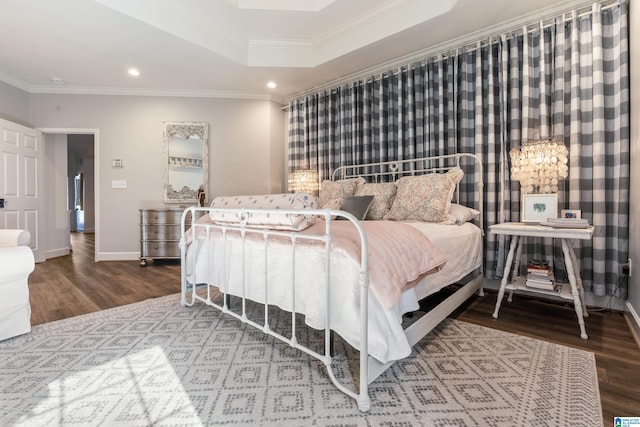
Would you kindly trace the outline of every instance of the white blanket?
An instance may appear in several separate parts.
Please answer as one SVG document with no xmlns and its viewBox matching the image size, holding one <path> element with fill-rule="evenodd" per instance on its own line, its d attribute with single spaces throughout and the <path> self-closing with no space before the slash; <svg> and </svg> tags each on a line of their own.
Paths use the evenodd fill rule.
<svg viewBox="0 0 640 427">
<path fill-rule="evenodd" d="M 326 274 L 324 246 L 298 244 L 295 253 L 295 269 L 292 262 L 294 254 L 290 246 L 270 241 L 266 243 L 260 240 L 249 239 L 245 244 L 243 273 L 242 243 L 236 239 L 228 239 L 222 242 L 208 239 L 198 239 L 190 245 L 187 255 L 187 280 L 192 283 L 206 283 L 214 285 L 223 291 L 238 296 L 245 295 L 252 300 L 276 305 L 285 310 L 304 313 L 306 324 L 317 329 L 325 329 Z M 330 265 L 331 291 L 330 305 L 331 327 L 353 346 L 359 349 L 359 300 L 360 296 L 359 279 L 359 254 L 343 250 L 332 252 Z M 411 350 L 401 326 L 403 313 L 419 308 L 415 292 L 403 292 L 402 303 L 387 307 L 375 293 L 369 291 L 369 354 L 382 362 L 401 359 L 409 355 Z M 408 244 L 398 244 L 403 238 L 398 239 L 393 249 L 384 249 L 369 237 L 369 258 L 372 287 L 376 280 L 371 270 L 379 268 L 381 260 L 393 264 L 412 253 L 410 264 L 416 265 L 416 248 Z M 426 271 L 406 271 L 400 287 L 421 275 Z M 411 228 L 404 224 L 385 221 L 385 228 L 391 227 L 396 229 Z M 355 228 L 347 221 L 333 221 L 335 228 Z M 399 263 L 394 271 L 403 270 L 407 264 Z M 367 227 L 376 228 L 375 221 L 366 221 Z M 295 302 L 291 288 L 296 282 Z M 435 262 L 436 267 L 442 265 L 443 257 Z M 357 244 L 352 235 L 346 240 Z M 266 256 L 264 249 L 265 244 L 269 246 Z M 394 240 L 387 234 L 384 240 Z M 265 279 L 268 286 L 268 293 L 265 289 Z"/>
</svg>

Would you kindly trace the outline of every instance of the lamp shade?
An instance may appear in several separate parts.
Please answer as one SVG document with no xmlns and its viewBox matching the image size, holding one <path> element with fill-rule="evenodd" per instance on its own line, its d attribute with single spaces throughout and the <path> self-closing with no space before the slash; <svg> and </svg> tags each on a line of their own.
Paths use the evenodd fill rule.
<svg viewBox="0 0 640 427">
<path fill-rule="evenodd" d="M 301 170 L 296 170 L 290 173 L 288 179 L 288 189 L 292 192 L 303 192 L 316 196 L 319 189 L 319 176 L 317 171 L 309 169 L 299 169 Z"/>
<path fill-rule="evenodd" d="M 568 150 L 562 142 L 550 138 L 526 143 L 518 148 L 514 148 L 510 151 L 511 165 L 511 177 L 521 183 L 521 193 L 547 194 L 552 193 L 557 193 L 559 180 L 567 178 L 568 174 L 567 158 Z"/>
</svg>

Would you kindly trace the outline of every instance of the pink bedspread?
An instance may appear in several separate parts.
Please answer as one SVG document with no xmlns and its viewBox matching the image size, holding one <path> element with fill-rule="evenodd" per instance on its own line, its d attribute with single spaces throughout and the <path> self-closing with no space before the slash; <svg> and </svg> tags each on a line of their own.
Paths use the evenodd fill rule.
<svg viewBox="0 0 640 427">
<path fill-rule="evenodd" d="M 389 309 L 398 302 L 403 291 L 416 284 L 418 279 L 424 275 L 439 271 L 446 262 L 446 258 L 423 233 L 408 225 L 392 221 L 361 221 L 362 226 L 366 234 L 368 243 L 368 266 L 370 289 L 385 308 Z M 361 256 L 360 241 L 357 230 L 350 221 L 331 221 L 332 250 L 343 253 L 359 264 Z M 325 221 L 317 221 L 312 226 L 297 234 L 307 234 L 322 235 L 325 231 Z M 208 214 L 199 219 L 198 223 L 212 223 Z M 206 235 L 201 228 L 198 233 L 199 239 Z M 188 245 L 192 234 L 188 232 L 185 237 Z M 213 232 L 209 234 L 212 238 L 219 233 Z M 227 238 L 234 234 L 227 232 Z"/>
<path fill-rule="evenodd" d="M 417 279 L 424 275 L 438 271 L 446 264 L 446 258 L 431 242 L 425 235 L 409 225 L 392 221 L 361 221 L 366 234 L 368 243 L 368 266 L 370 285 L 371 290 L 387 310 L 398 302 L 403 291 L 414 285 Z M 360 241 L 355 227 L 348 221 L 333 221 L 331 227 L 332 241 L 334 250 L 343 252 L 356 261 L 360 262 Z M 305 231 L 313 231 L 313 227 L 325 228 L 321 221 Z"/>
</svg>

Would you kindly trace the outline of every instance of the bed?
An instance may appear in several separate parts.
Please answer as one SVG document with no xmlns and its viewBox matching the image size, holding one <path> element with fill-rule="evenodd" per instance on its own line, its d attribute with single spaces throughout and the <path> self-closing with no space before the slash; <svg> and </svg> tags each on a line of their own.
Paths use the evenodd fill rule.
<svg viewBox="0 0 640 427">
<path fill-rule="evenodd" d="M 482 164 L 472 154 L 457 154 L 415 160 L 344 166 L 335 170 L 331 180 L 323 182 L 318 198 L 305 194 L 217 197 L 210 207 L 190 207 L 182 214 L 181 259 L 181 304 L 187 307 L 200 300 L 320 360 L 337 388 L 357 400 L 360 411 L 369 410 L 368 385 L 396 361 L 408 356 L 416 343 L 475 292 L 482 294 L 483 273 Z M 350 388 L 342 384 L 333 373 L 331 347 L 333 332 L 360 352 L 357 386 Z M 419 309 L 420 301 L 447 288 L 456 283 L 452 294 L 406 328 L 403 324 L 404 316 Z M 309 327 L 325 333 L 323 349 L 310 348 L 299 340 L 296 322 L 303 322 Z M 291 330 L 286 334 L 274 330 L 269 322 L 269 311 L 272 306 L 291 313 Z M 474 207 L 460 205 L 460 185 L 465 169 L 468 182 L 472 182 Z M 264 314 L 258 322 L 247 316 L 247 300 L 264 306 Z M 242 300 L 240 311 L 229 309 L 229 297 Z M 353 204 L 367 204 L 366 209 L 351 209 Z M 222 300 L 211 298 L 216 292 L 222 294 Z"/>
</svg>

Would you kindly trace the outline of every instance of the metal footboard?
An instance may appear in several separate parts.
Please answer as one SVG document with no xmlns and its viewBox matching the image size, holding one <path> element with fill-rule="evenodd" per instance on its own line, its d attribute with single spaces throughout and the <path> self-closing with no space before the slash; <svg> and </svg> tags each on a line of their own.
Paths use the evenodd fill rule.
<svg viewBox="0 0 640 427">
<path fill-rule="evenodd" d="M 356 400 L 361 411 L 367 411 L 371 404 L 368 392 L 368 385 L 394 362 L 382 363 L 369 355 L 368 330 L 369 286 L 367 238 L 362 226 L 354 216 L 344 211 L 330 210 L 303 210 L 304 214 L 322 216 L 325 220 L 325 232 L 312 237 L 303 232 L 288 232 L 249 226 L 247 222 L 248 214 L 257 210 L 243 209 L 197 208 L 192 206 L 184 211 L 181 222 L 183 232 L 180 240 L 181 256 L 181 305 L 188 306 L 200 301 L 216 308 L 227 314 L 308 354 L 323 363 L 333 384 L 341 391 Z M 292 266 L 292 282 L 290 311 L 292 324 L 291 336 L 286 336 L 273 330 L 269 323 L 269 287 L 266 261 L 265 260 L 264 301 L 255 301 L 264 305 L 264 322 L 260 324 L 248 318 L 246 308 L 247 295 L 244 280 L 245 259 L 242 260 L 242 290 L 230 295 L 241 298 L 241 313 L 233 312 L 227 304 L 228 298 L 226 287 L 211 283 L 199 284 L 197 278 L 190 283 L 187 279 L 187 270 L 190 266 L 195 275 L 195 256 L 192 265 L 188 265 L 188 233 L 196 234 L 203 233 L 208 240 L 212 232 L 220 233 L 225 239 L 229 233 L 240 236 L 242 246 L 241 255 L 245 256 L 244 246 L 249 238 L 255 243 L 256 236 L 264 242 L 264 257 L 269 253 L 268 242 L 272 239 L 286 239 L 291 243 L 293 261 Z M 342 217 L 350 221 L 358 233 L 361 251 L 357 284 L 360 290 L 359 303 L 353 302 L 360 309 L 359 340 L 359 386 L 352 389 L 339 382 L 332 368 L 332 357 L 330 353 L 331 328 L 331 221 L 332 217 Z M 296 334 L 296 304 L 295 255 L 297 246 L 311 242 L 316 241 L 324 245 L 325 261 L 324 269 L 326 298 L 325 302 L 324 351 L 318 352 L 300 343 Z M 472 203 L 480 213 L 475 222 L 484 237 L 483 200 L 483 168 L 479 157 L 472 154 L 460 153 L 451 155 L 359 165 L 348 165 L 334 170 L 333 179 L 343 179 L 360 176 L 374 182 L 390 182 L 404 176 L 443 172 L 455 167 L 462 167 L 471 179 L 466 185 L 474 185 Z M 482 296 L 483 270 L 481 265 L 471 276 L 469 281 L 427 314 L 404 331 L 408 342 L 412 345 L 422 338 L 471 295 L 477 291 Z M 233 224 L 202 224 L 194 220 L 213 211 L 224 211 L 236 213 L 238 221 Z M 260 209 L 260 213 L 300 215 L 301 211 L 281 209 L 274 210 Z M 210 298 L 212 286 L 222 292 L 222 305 L 217 303 Z M 460 203 L 460 188 L 454 193 L 454 200 Z M 206 287 L 206 293 L 198 289 L 202 286 Z"/>
<path fill-rule="evenodd" d="M 317 359 L 323 363 L 332 382 L 342 392 L 355 399 L 361 412 L 370 409 L 370 399 L 368 393 L 369 378 L 368 333 L 368 292 L 369 282 L 367 262 L 367 241 L 365 232 L 356 218 L 348 212 L 333 210 L 304 210 L 304 215 L 317 215 L 325 218 L 324 234 L 311 235 L 300 232 L 283 231 L 249 226 L 246 222 L 252 209 L 225 209 L 190 207 L 183 212 L 181 220 L 182 233 L 180 241 L 181 257 L 181 306 L 190 306 L 199 301 L 216 308 L 229 315 Z M 358 390 L 353 390 L 340 383 L 333 371 L 330 351 L 331 331 L 330 301 L 331 295 L 331 217 L 342 217 L 350 221 L 357 231 L 360 239 L 361 258 L 359 267 L 358 284 L 360 291 L 360 337 L 359 382 Z M 300 343 L 296 334 L 296 248 L 302 244 L 308 244 L 313 242 L 324 245 L 325 292 L 326 296 L 325 304 L 324 351 L 320 353 Z M 224 284 L 198 283 L 197 277 L 190 282 L 187 277 L 188 267 L 195 277 L 196 272 L 195 257 L 188 259 L 189 239 L 211 238 L 216 233 L 215 239 L 232 239 L 241 245 L 242 267 L 241 277 L 242 291 L 231 294 L 227 293 L 227 288 Z M 269 323 L 269 284 L 267 278 L 267 260 L 269 249 L 269 242 L 274 239 L 286 240 L 290 243 L 292 253 L 291 326 L 291 336 L 285 336 L 273 330 Z M 264 243 L 265 270 L 264 287 L 264 301 L 256 301 L 264 306 L 264 323 L 260 324 L 248 318 L 246 300 L 255 301 L 248 297 L 245 280 L 245 248 L 249 239 L 254 245 L 258 240 Z M 232 212 L 237 215 L 238 222 L 231 224 L 205 224 L 194 220 L 213 210 Z M 276 210 L 260 209 L 260 214 L 287 215 L 300 214 L 299 210 Z M 241 299 L 241 313 L 230 310 L 228 303 L 229 294 Z M 211 287 L 217 288 L 222 294 L 222 305 L 212 300 Z"/>
</svg>

